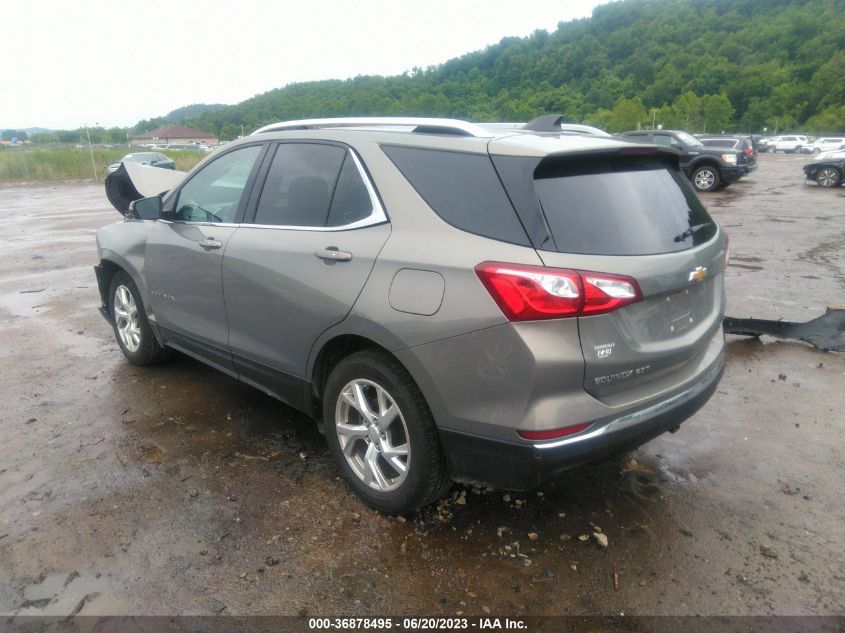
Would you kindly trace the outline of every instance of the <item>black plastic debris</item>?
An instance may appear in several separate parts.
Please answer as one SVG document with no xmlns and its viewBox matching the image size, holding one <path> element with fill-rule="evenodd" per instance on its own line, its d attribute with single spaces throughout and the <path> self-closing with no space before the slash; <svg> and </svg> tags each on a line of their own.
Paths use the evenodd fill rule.
<svg viewBox="0 0 845 633">
<path fill-rule="evenodd" d="M 806 342 L 817 348 L 827 351 L 845 351 L 845 309 L 837 308 L 828 308 L 824 315 L 810 321 L 802 323 L 779 320 L 751 319 L 744 319 L 726 316 L 723 321 L 724 333 L 748 336 L 755 336 L 768 335 L 782 339 L 794 339 Z"/>
</svg>

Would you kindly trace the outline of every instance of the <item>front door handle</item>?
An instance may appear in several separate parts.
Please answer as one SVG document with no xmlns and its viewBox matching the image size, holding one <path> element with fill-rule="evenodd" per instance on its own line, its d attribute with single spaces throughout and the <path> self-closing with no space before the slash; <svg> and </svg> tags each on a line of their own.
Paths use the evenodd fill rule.
<svg viewBox="0 0 845 633">
<path fill-rule="evenodd" d="M 336 248 L 338 247 L 328 247 L 314 252 L 315 256 L 326 261 L 331 261 L 346 262 L 352 260 L 353 256 L 351 252 L 341 251 Z"/>
<path fill-rule="evenodd" d="M 207 238 L 199 242 L 200 246 L 205 249 L 218 249 L 222 247 L 222 242 L 218 241 L 213 238 Z"/>
</svg>

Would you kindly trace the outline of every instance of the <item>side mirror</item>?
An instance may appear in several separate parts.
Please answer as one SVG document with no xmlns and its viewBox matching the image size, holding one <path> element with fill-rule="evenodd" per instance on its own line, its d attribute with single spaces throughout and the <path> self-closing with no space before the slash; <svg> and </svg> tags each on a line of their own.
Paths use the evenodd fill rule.
<svg viewBox="0 0 845 633">
<path fill-rule="evenodd" d="M 160 196 L 153 196 L 136 200 L 130 203 L 129 208 L 127 213 L 127 217 L 145 220 L 156 220 L 162 217 L 162 200 Z"/>
</svg>

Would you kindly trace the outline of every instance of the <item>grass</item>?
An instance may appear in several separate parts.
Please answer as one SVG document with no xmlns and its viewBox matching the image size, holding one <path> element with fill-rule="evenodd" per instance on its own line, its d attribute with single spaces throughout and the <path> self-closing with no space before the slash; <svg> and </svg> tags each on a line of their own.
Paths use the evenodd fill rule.
<svg viewBox="0 0 845 633">
<path fill-rule="evenodd" d="M 26 148 L 0 149 L 0 184 L 7 184 L 69 180 L 94 180 L 91 154 L 87 148 L 36 149 Z M 148 151 L 141 148 L 123 148 L 93 148 L 93 155 L 97 179 L 103 180 L 107 174 L 108 165 L 118 161 L 128 153 L 136 151 Z M 177 170 L 188 171 L 206 154 L 187 150 L 151 150 L 163 153 L 175 161 Z"/>
</svg>

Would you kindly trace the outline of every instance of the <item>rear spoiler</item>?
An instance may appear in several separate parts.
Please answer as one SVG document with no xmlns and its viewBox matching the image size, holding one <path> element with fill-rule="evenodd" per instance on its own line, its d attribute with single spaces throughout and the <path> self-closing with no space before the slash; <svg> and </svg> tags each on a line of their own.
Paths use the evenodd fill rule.
<svg viewBox="0 0 845 633">
<path fill-rule="evenodd" d="M 105 189 L 108 200 L 117 211 L 125 215 L 131 202 L 143 198 L 158 195 L 162 195 L 177 185 L 184 179 L 186 172 L 170 170 L 127 162 L 122 162 L 117 170 L 109 174 L 105 180 Z"/>
</svg>

